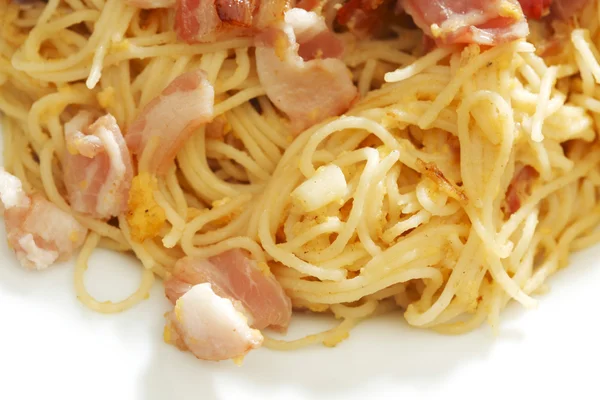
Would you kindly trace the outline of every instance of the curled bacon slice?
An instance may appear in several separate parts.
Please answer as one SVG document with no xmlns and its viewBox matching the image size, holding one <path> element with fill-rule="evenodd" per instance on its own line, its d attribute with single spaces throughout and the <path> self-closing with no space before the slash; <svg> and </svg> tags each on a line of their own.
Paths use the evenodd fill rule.
<svg viewBox="0 0 600 400">
<path fill-rule="evenodd" d="M 291 317 L 291 302 L 279 283 L 271 273 L 266 265 L 262 267 L 239 249 L 233 249 L 207 259 L 187 257 L 178 261 L 175 266 L 172 278 L 165 282 L 165 292 L 167 297 L 175 305 L 178 299 L 195 285 L 207 282 L 211 284 L 214 291 L 219 296 L 240 302 L 248 313 L 251 320 L 250 325 L 258 330 L 270 326 L 282 329 L 286 329 Z"/>
<path fill-rule="evenodd" d="M 380 29 L 393 14 L 408 13 L 413 17 L 414 21 L 427 35 L 436 39 L 439 44 L 466 43 L 476 43 L 486 45 L 494 45 L 527 36 L 528 32 L 525 18 L 538 19 L 548 16 L 564 20 L 571 18 L 583 9 L 590 0 L 423 0 L 337 0 L 343 2 L 336 16 L 337 22 L 346 27 L 358 36 L 373 35 Z M 298 4 L 313 6 L 314 1 L 305 0 Z"/>
<path fill-rule="evenodd" d="M 197 70 L 182 74 L 170 83 L 159 96 L 155 98 L 146 105 L 129 129 L 126 136 L 126 142 L 132 153 L 140 156 L 153 138 L 158 141 L 151 158 L 150 172 L 164 173 L 168 168 L 187 139 L 199 125 L 212 121 L 214 102 L 214 89 L 203 70 Z"/>
<path fill-rule="evenodd" d="M 68 151 L 63 161 L 64 169 L 64 180 L 71 206 L 74 210 L 100 218 L 108 218 L 121 214 L 125 209 L 133 175 L 132 160 L 119 127 L 114 117 L 108 114 L 93 122 L 92 114 L 82 110 L 70 121 L 65 124 L 65 137 Z"/>
<path fill-rule="evenodd" d="M 257 37 L 256 59 L 259 78 L 270 100 L 291 119 L 293 132 L 299 132 L 329 117 L 342 114 L 348 109 L 357 96 L 357 91 L 352 81 L 350 72 L 344 63 L 335 57 L 339 57 L 343 50 L 341 43 L 327 28 L 323 18 L 312 12 L 308 12 L 302 9 L 292 9 L 286 13 L 284 26 L 267 29 Z"/>
<path fill-rule="evenodd" d="M 200 42 L 210 42 L 220 39 L 242 36 L 250 36 L 256 34 L 261 29 L 282 20 L 284 13 L 288 6 L 288 0 L 177 0 L 175 20 L 175 29 L 180 39 L 189 43 Z"/>
<path fill-rule="evenodd" d="M 43 269 L 58 261 L 68 260 L 75 250 L 83 244 L 87 231 L 72 215 L 62 210 L 39 194 L 27 195 L 22 189 L 22 185 L 20 180 L 0 168 L 0 209 L 4 214 L 8 243 L 15 253 L 22 266 L 29 269 Z"/>
<path fill-rule="evenodd" d="M 405 0 L 402 4 L 405 11 L 412 16 L 415 23 L 428 35 L 434 38 L 438 44 L 473 43 L 484 45 L 495 45 L 525 37 L 529 34 L 529 29 L 522 9 L 517 0 L 434 0 L 430 1 L 412 0 Z"/>
</svg>

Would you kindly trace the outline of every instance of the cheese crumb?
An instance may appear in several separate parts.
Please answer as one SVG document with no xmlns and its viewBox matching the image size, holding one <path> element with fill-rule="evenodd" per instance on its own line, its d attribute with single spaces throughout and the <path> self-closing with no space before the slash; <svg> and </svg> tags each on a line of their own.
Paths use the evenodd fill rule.
<svg viewBox="0 0 600 400">
<path fill-rule="evenodd" d="M 96 97 L 98 102 L 102 108 L 108 108 L 114 104 L 115 95 L 115 91 L 114 87 L 110 86 L 108 86 L 108 87 L 99 92 Z"/>
<path fill-rule="evenodd" d="M 128 50 L 130 48 L 130 44 L 128 40 L 113 40 L 111 43 L 111 50 L 115 52 Z"/>
<path fill-rule="evenodd" d="M 157 236 L 166 220 L 165 212 L 156 202 L 153 195 L 154 191 L 157 190 L 157 182 L 156 178 L 148 173 L 142 173 L 133 178 L 128 201 L 128 210 L 126 218 L 131 230 L 132 239 L 137 242 L 141 242 L 147 239 L 152 238 Z"/>
<path fill-rule="evenodd" d="M 172 343 L 172 339 L 171 330 L 168 324 L 167 323 L 164 327 L 163 334 L 163 339 L 165 343 L 170 344 Z"/>
</svg>

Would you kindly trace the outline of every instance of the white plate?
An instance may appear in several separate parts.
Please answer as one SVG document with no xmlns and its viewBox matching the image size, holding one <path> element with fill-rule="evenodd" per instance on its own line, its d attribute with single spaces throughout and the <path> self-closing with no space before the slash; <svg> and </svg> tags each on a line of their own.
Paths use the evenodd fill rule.
<svg viewBox="0 0 600 400">
<path fill-rule="evenodd" d="M 260 349 L 249 354 L 240 368 L 229 362 L 203 362 L 162 342 L 163 314 L 169 307 L 157 282 L 150 298 L 129 311 L 114 315 L 97 314 L 85 308 L 74 296 L 72 263 L 57 265 L 44 272 L 25 271 L 18 264 L 4 241 L 0 240 L 0 399 L 42 399 L 54 395 L 62 399 L 151 400 L 202 399 L 365 399 L 369 398 L 426 399 L 537 399 L 550 394 L 563 398 L 599 399 L 598 377 L 600 354 L 599 292 L 600 286 L 600 247 L 577 254 L 568 269 L 559 272 L 550 280 L 552 292 L 542 297 L 539 309 L 527 311 L 514 304 L 504 313 L 499 335 L 495 337 L 487 326 L 464 336 L 445 336 L 408 327 L 399 313 L 364 322 L 352 331 L 350 338 L 333 349 L 317 346 L 293 352 L 280 352 Z M 91 293 L 101 300 L 119 300 L 135 289 L 140 275 L 140 264 L 132 257 L 99 250 L 92 257 L 86 280 Z M 299 315 L 293 320 L 289 336 L 294 337 L 329 326 L 334 323 L 327 318 Z M 2 223 L 0 237 L 6 237 Z"/>
</svg>

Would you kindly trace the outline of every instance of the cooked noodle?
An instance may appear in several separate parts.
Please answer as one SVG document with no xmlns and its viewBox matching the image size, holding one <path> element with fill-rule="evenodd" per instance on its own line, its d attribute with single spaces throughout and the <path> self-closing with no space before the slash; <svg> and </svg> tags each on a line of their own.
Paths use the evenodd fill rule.
<svg viewBox="0 0 600 400">
<path fill-rule="evenodd" d="M 400 306 L 409 325 L 458 334 L 475 328 L 487 320 L 496 330 L 500 312 L 513 299 L 531 309 L 550 275 L 567 264 L 569 253 L 600 242 L 596 227 L 599 222 L 600 150 L 596 144 L 600 107 L 599 21 L 597 11 L 587 13 L 564 42 L 560 59 L 547 60 L 536 54 L 535 43 L 517 41 L 486 49 L 473 46 L 437 49 L 420 58 L 421 38 L 416 31 L 402 31 L 396 40 L 360 41 L 345 33 L 345 61 L 354 73 L 362 99 L 344 115 L 328 120 L 292 137 L 286 121 L 269 102 L 257 77 L 252 40 L 245 38 L 191 45 L 176 41 L 170 10 L 141 11 L 120 0 L 50 1 L 21 8 L 7 0 L 0 0 L 0 109 L 3 113 L 4 167 L 21 180 L 26 191 L 39 191 L 91 231 L 76 261 L 75 287 L 78 298 L 89 308 L 104 313 L 119 312 L 147 298 L 155 274 L 165 279 L 180 256 L 210 257 L 232 248 L 246 249 L 257 261 L 266 261 L 297 308 L 330 313 L 343 321 L 335 329 L 291 342 L 266 339 L 265 344 L 275 349 L 293 349 L 312 343 L 337 344 L 362 319 Z M 166 222 L 158 237 L 136 243 L 124 216 L 110 223 L 75 213 L 64 198 L 61 157 L 65 150 L 63 125 L 82 107 L 112 113 L 124 133 L 142 108 L 179 74 L 202 67 L 216 90 L 215 117 L 224 116 L 231 129 L 224 139 L 210 138 L 202 127 L 189 139 L 166 175 L 158 178 L 154 199 L 165 212 Z M 90 255 L 97 246 L 135 253 L 145 269 L 139 289 L 120 303 L 99 303 L 86 291 L 83 278 Z M 532 165 L 540 175 L 516 211 L 507 213 L 506 194 L 513 178 L 522 165 Z M 301 196 L 299 186 L 328 171 L 347 183 L 346 191 L 324 206 L 308 212 L 301 201 L 322 201 L 329 187 L 318 184 Z M 136 165 L 139 172 L 147 171 L 152 144 Z"/>
</svg>

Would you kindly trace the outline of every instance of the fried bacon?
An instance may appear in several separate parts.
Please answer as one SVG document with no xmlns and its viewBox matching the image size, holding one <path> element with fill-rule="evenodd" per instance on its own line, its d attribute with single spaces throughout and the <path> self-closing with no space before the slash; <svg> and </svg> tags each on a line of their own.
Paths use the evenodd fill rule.
<svg viewBox="0 0 600 400">
<path fill-rule="evenodd" d="M 177 0 L 175 19 L 175 29 L 180 39 L 188 43 L 203 42 L 213 42 L 217 40 L 243 36 L 253 36 L 265 28 L 283 20 L 284 13 L 288 7 L 288 0 L 273 0 L 269 1 L 253 0 Z"/>
</svg>

